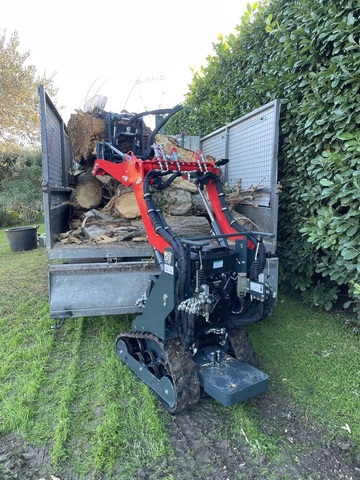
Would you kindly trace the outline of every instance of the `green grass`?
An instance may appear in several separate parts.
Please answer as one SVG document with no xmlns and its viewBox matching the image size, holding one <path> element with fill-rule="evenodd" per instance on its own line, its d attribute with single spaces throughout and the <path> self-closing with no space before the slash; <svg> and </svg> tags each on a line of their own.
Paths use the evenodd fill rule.
<svg viewBox="0 0 360 480">
<path fill-rule="evenodd" d="M 133 374 L 119 361 L 114 353 L 116 334 L 130 326 L 130 319 L 126 316 L 80 318 L 66 321 L 62 329 L 52 330 L 53 321 L 49 318 L 46 252 L 44 248 L 23 252 L 11 252 L 3 230 L 0 234 L 0 254 L 1 276 L 0 280 L 1 308 L 0 333 L 0 372 L 2 380 L 0 387 L 0 435 L 17 431 L 28 443 L 47 445 L 51 453 L 52 468 L 57 471 L 65 465 L 71 465 L 71 473 L 79 473 L 87 479 L 98 478 L 101 471 L 111 475 L 112 470 L 123 473 L 123 478 L 128 479 L 135 470 L 146 465 L 155 467 L 159 457 L 172 454 L 160 409 L 154 397 L 146 386 L 135 380 Z"/>
<path fill-rule="evenodd" d="M 41 248 L 26 252 L 11 252 L 4 231 L 0 231 L 0 376 L 0 436 L 15 432 L 31 444 L 47 446 L 51 456 L 52 473 L 72 473 L 88 480 L 103 478 L 129 479 L 137 469 L 148 467 L 157 468 L 173 455 L 163 412 L 148 388 L 134 377 L 131 371 L 119 361 L 114 353 L 114 341 L 118 333 L 129 328 L 131 319 L 126 316 L 94 317 L 67 320 L 60 330 L 52 330 L 53 322 L 49 317 L 46 250 Z M 270 388 L 296 402 L 302 411 L 326 430 L 329 438 L 341 436 L 360 444 L 360 410 L 359 339 L 342 323 L 335 320 L 333 316 L 310 309 L 293 299 L 281 297 L 273 315 L 265 321 L 251 327 L 250 333 L 262 363 L 262 368 L 270 375 Z M 276 438 L 262 432 L 261 413 L 250 401 L 228 409 L 215 404 L 213 408 L 226 413 L 228 421 L 223 430 L 219 429 L 219 437 L 236 436 L 246 440 L 254 454 L 264 454 L 275 461 L 281 457 L 281 449 Z M 351 433 L 344 429 L 348 424 Z"/>
<path fill-rule="evenodd" d="M 270 377 L 270 388 L 283 393 L 300 405 L 307 416 L 314 419 L 328 431 L 329 437 L 345 437 L 354 441 L 360 446 L 360 370 L 359 361 L 360 345 L 359 338 L 342 322 L 334 316 L 307 307 L 297 300 L 283 297 L 276 307 L 272 316 L 262 323 L 251 327 L 251 335 L 259 355 Z M 347 424 L 351 432 L 347 431 Z"/>
</svg>

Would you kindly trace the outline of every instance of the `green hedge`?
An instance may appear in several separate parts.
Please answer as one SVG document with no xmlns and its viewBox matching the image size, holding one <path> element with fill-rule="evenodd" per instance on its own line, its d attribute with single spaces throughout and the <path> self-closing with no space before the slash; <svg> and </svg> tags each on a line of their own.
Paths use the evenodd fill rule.
<svg viewBox="0 0 360 480">
<path fill-rule="evenodd" d="M 278 251 L 281 263 L 281 284 L 300 292 L 306 302 L 330 309 L 342 293 L 349 295 L 353 309 L 360 313 L 360 134 L 359 130 L 360 70 L 360 24 L 358 20 L 360 9 L 358 0 L 274 0 L 267 4 L 249 6 L 234 34 L 221 38 L 214 47 L 214 53 L 207 58 L 207 65 L 194 76 L 182 111 L 168 122 L 167 133 L 182 131 L 195 135 L 208 133 L 277 97 L 281 102 L 279 164 L 279 181 L 283 187 L 280 197 Z"/>
<path fill-rule="evenodd" d="M 43 221 L 42 179 L 41 152 L 39 149 L 17 147 L 16 151 L 10 151 L 0 152 L 0 165 L 1 169 L 0 186 L 0 227 Z"/>
</svg>

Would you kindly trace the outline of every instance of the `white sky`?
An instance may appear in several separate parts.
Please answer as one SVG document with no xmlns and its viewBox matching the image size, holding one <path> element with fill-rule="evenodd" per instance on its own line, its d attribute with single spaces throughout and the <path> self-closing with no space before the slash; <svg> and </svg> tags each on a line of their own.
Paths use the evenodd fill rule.
<svg viewBox="0 0 360 480">
<path fill-rule="evenodd" d="M 11 0 L 2 3 L 0 17 L 0 32 L 6 29 L 7 39 L 15 30 L 19 33 L 20 52 L 30 51 L 28 63 L 36 66 L 38 75 L 56 73 L 55 86 L 59 89 L 57 103 L 65 123 L 76 108 L 83 108 L 85 100 L 96 94 L 108 97 L 105 109 L 118 113 L 124 108 L 133 112 L 172 107 L 182 101 L 192 77 L 191 68 L 206 65 L 206 57 L 213 52 L 212 44 L 216 42 L 220 33 L 226 36 L 233 32 L 250 0 L 223 0 L 216 2 L 205 0 L 128 0 L 111 0 L 93 2 L 80 0 L 31 0 Z"/>
</svg>

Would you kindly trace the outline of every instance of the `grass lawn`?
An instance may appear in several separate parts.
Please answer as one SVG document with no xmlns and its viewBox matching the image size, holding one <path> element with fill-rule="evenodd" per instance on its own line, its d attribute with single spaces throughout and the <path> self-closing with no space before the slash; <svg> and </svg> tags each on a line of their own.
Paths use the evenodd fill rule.
<svg viewBox="0 0 360 480">
<path fill-rule="evenodd" d="M 0 425 L 1 437 L 15 431 L 31 444 L 48 445 L 54 472 L 65 464 L 72 465 L 73 471 L 87 479 L 98 478 L 100 474 L 110 474 L 115 470 L 128 480 L 136 469 L 158 465 L 164 457 L 171 457 L 172 452 L 162 410 L 147 387 L 135 379 L 133 375 L 114 355 L 114 343 L 117 333 L 130 328 L 131 318 L 126 316 L 91 317 L 67 320 L 61 329 L 55 331 L 48 313 L 47 261 L 45 247 L 26 252 L 11 252 L 5 233 L 2 229 L 0 235 L 0 376 Z M 261 360 L 261 368 L 270 375 L 270 388 L 296 402 L 309 418 L 315 419 L 328 433 L 329 437 L 341 436 L 360 445 L 360 402 L 359 337 L 334 316 L 308 308 L 296 300 L 281 296 L 271 318 L 251 327 L 249 331 Z M 245 424 L 253 447 L 275 452 L 274 441 L 260 432 L 255 410 L 247 405 L 240 405 L 232 408 L 233 432 Z"/>
</svg>

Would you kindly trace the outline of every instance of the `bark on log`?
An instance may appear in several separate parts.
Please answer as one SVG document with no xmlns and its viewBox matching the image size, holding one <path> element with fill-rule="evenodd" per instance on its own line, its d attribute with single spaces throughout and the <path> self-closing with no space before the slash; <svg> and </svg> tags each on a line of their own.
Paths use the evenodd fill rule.
<svg viewBox="0 0 360 480">
<path fill-rule="evenodd" d="M 174 216 L 166 215 L 165 219 L 171 229 L 177 236 L 182 237 L 187 237 L 211 235 L 210 234 L 211 231 L 209 223 L 205 217 L 187 216 Z M 138 236 L 144 236 L 146 235 L 143 224 L 141 220 L 133 220 L 132 225 L 138 228 L 136 235 Z"/>
<path fill-rule="evenodd" d="M 186 179 L 182 177 L 178 177 L 173 181 L 172 186 L 178 188 L 188 191 L 192 193 L 196 193 L 199 191 L 198 190 L 195 184 Z"/>
<path fill-rule="evenodd" d="M 71 115 L 67 127 L 67 131 L 74 155 L 75 161 L 86 168 L 92 168 L 94 162 L 96 158 L 96 143 L 104 141 L 105 137 L 105 119 L 91 113 L 77 110 L 76 113 Z M 124 153 L 132 150 L 132 138 L 124 136 L 116 140 L 116 148 Z M 146 144 L 151 133 L 151 129 L 142 121 L 143 127 L 143 142 Z M 119 122 L 123 125 L 128 125 L 128 121 L 124 119 Z"/>
<path fill-rule="evenodd" d="M 191 211 L 192 215 L 202 215 L 207 213 L 205 206 L 201 197 L 199 193 L 197 193 L 192 195 L 192 207 Z M 205 199 L 207 199 L 207 195 L 205 191 L 204 193 Z"/>
<path fill-rule="evenodd" d="M 205 217 L 189 216 L 172 216 L 168 217 L 166 216 L 166 220 L 175 234 L 180 237 L 186 237 L 203 236 L 210 235 L 211 231 L 210 226 L 208 221 Z"/>
<path fill-rule="evenodd" d="M 153 197 L 158 205 L 161 211 L 166 213 L 170 215 L 185 215 L 189 212 L 192 207 L 192 194 L 185 190 L 177 188 L 169 188 L 164 191 L 161 191 L 153 193 Z"/>
</svg>

